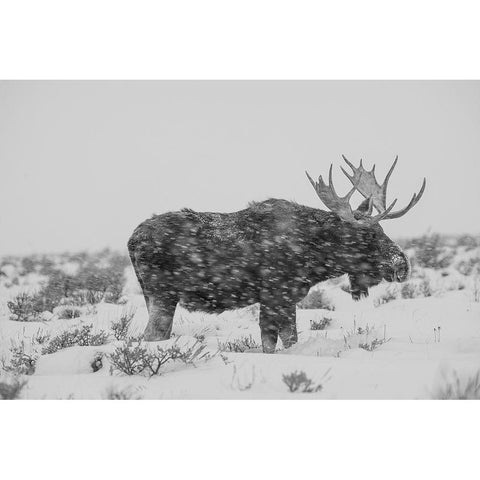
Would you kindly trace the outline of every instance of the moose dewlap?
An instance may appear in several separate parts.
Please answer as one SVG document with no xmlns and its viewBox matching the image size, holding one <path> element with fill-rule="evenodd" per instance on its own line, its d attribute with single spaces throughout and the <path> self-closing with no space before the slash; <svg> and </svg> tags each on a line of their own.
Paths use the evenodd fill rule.
<svg viewBox="0 0 480 480">
<path fill-rule="evenodd" d="M 312 208 L 281 199 L 272 199 L 252 204 L 246 209 L 232 213 L 205 213 L 186 209 L 154 216 L 138 225 L 128 242 L 129 255 L 144 294 L 149 316 L 144 338 L 148 341 L 167 339 L 171 334 L 173 318 L 177 303 L 192 311 L 217 312 L 244 307 L 256 303 L 260 304 L 259 319 L 263 350 L 268 353 L 274 352 L 279 336 L 286 349 L 297 341 L 296 318 L 296 304 L 305 297 L 312 285 L 348 273 L 353 299 L 368 295 L 368 289 L 382 281 L 401 282 L 408 278 L 410 271 L 409 260 L 402 251 L 383 231 L 378 222 L 403 216 L 419 201 L 425 190 L 425 178 L 420 190 L 402 210 L 392 212 L 396 199 L 387 208 L 386 195 L 388 181 L 396 164 L 395 160 L 382 185 L 378 184 L 374 174 L 375 166 L 370 172 L 364 169 L 361 161 L 358 168 L 343 157 L 354 173 L 350 175 L 342 169 L 354 186 L 345 197 L 339 197 L 334 189 L 331 165 L 328 186 L 320 176 L 317 183 L 306 173 L 317 194 L 330 211 Z M 349 201 L 356 190 L 366 199 L 353 211 Z"/>
</svg>

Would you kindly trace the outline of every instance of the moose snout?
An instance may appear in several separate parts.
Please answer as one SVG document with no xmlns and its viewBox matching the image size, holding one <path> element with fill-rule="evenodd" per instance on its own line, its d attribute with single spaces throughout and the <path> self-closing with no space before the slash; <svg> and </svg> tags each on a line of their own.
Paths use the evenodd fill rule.
<svg viewBox="0 0 480 480">
<path fill-rule="evenodd" d="M 393 275 L 394 279 L 393 281 L 399 282 L 403 282 L 407 280 L 409 276 L 409 270 L 408 265 L 395 265 L 393 269 Z"/>
<path fill-rule="evenodd" d="M 387 281 L 394 282 L 404 282 L 409 278 L 410 274 L 410 262 L 406 256 L 403 252 L 394 256 L 391 262 L 386 269 L 384 277 Z"/>
</svg>

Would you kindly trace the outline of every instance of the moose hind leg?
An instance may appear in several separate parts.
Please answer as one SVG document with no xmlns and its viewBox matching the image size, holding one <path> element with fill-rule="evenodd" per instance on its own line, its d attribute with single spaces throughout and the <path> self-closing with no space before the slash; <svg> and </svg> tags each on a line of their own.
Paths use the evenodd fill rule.
<svg viewBox="0 0 480 480">
<path fill-rule="evenodd" d="M 172 329 L 173 319 L 176 307 L 176 302 L 167 300 L 154 296 L 149 297 L 148 307 L 149 319 L 144 334 L 145 341 L 155 341 L 164 340 L 170 338 Z"/>
</svg>

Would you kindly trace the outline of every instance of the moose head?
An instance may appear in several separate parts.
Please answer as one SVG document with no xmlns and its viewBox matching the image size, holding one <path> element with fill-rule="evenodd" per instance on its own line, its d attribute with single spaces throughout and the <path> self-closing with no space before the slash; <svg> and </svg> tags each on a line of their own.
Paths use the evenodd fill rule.
<svg viewBox="0 0 480 480">
<path fill-rule="evenodd" d="M 410 276 L 410 263 L 404 252 L 384 232 L 379 223 L 380 221 L 398 218 L 406 214 L 422 198 L 426 184 L 426 179 L 424 179 L 420 191 L 414 194 L 406 207 L 400 210 L 392 212 L 396 199 L 387 207 L 386 199 L 388 182 L 398 160 L 398 155 L 380 186 L 375 177 L 375 164 L 369 172 L 364 168 L 361 159 L 359 167 L 355 167 L 344 155 L 344 160 L 353 171 L 351 175 L 341 168 L 354 187 L 343 197 L 338 196 L 333 185 L 332 172 L 332 165 L 330 165 L 328 186 L 321 177 L 316 182 L 305 172 L 320 199 L 336 215 L 337 225 L 335 230 L 339 235 L 337 259 L 341 272 L 349 274 L 352 298 L 357 299 L 368 295 L 368 288 L 378 284 L 384 279 L 389 282 L 404 282 Z M 351 210 L 350 199 L 357 190 L 365 199 L 356 210 Z M 373 208 L 378 212 L 373 216 Z"/>
</svg>

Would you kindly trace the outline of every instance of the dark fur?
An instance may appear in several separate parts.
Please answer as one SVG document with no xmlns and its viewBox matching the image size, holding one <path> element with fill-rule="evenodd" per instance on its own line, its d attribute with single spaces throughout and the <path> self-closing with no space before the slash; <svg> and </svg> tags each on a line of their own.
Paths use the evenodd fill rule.
<svg viewBox="0 0 480 480">
<path fill-rule="evenodd" d="M 201 213 L 186 209 L 154 216 L 138 226 L 129 240 L 128 247 L 131 259 L 145 296 L 150 316 L 145 338 L 152 340 L 169 338 L 175 307 L 178 302 L 187 309 L 209 312 L 219 312 L 260 302 L 260 324 L 264 351 L 274 351 L 279 334 L 286 348 L 296 341 L 295 306 L 316 283 L 347 273 L 350 277 L 352 296 L 356 298 L 368 294 L 368 287 L 377 284 L 384 278 L 390 281 L 401 278 L 393 272 L 401 268 L 408 273 L 407 259 L 400 250 L 384 233 L 379 225 L 367 227 L 342 221 L 336 214 L 303 206 L 285 200 L 271 199 L 234 213 Z M 354 213 L 359 219 L 364 215 L 361 208 Z"/>
</svg>

